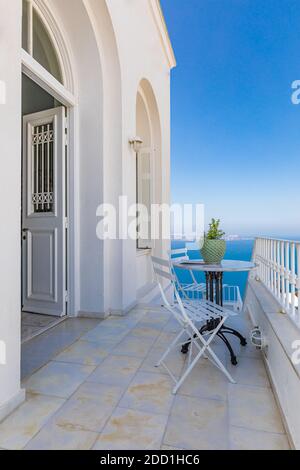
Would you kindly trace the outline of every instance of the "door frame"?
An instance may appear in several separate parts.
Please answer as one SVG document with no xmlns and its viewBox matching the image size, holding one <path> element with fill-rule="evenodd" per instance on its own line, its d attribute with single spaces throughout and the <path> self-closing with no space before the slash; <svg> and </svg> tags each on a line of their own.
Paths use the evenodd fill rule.
<svg viewBox="0 0 300 470">
<path fill-rule="evenodd" d="M 66 275 L 68 290 L 68 300 L 66 310 L 66 316 L 75 316 L 79 309 L 79 241 L 78 232 L 76 229 L 79 211 L 79 175 L 77 170 L 79 162 L 78 155 L 78 146 L 75 137 L 78 133 L 75 130 L 77 126 L 77 101 L 74 95 L 59 82 L 26 52 L 22 49 L 22 73 L 24 74 L 67 108 L 67 127 L 68 131 L 67 136 L 67 163 L 66 174 L 65 195 L 67 199 L 68 228 L 66 238 L 67 245 L 66 252 Z M 21 236 L 21 221 L 20 223 L 20 238 Z"/>
</svg>

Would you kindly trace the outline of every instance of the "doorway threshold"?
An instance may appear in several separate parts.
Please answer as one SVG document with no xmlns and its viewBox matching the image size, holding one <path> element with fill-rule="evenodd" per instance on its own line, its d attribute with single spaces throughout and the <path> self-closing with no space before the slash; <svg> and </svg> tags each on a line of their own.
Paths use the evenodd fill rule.
<svg viewBox="0 0 300 470">
<path fill-rule="evenodd" d="M 21 315 L 21 343 L 23 344 L 29 341 L 35 337 L 38 336 L 62 322 L 67 318 L 67 316 L 61 317 L 57 317 L 41 314 L 22 312 Z"/>
</svg>

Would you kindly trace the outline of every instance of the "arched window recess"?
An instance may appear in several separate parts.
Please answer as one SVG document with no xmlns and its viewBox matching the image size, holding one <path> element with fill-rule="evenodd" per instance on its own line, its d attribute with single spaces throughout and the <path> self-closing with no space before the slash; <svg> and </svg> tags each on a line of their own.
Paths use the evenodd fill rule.
<svg viewBox="0 0 300 470">
<path fill-rule="evenodd" d="M 64 84 L 62 64 L 57 48 L 56 48 L 49 29 L 43 20 L 33 0 L 23 0 L 22 29 L 22 48 L 58 81 L 62 84 Z"/>
</svg>

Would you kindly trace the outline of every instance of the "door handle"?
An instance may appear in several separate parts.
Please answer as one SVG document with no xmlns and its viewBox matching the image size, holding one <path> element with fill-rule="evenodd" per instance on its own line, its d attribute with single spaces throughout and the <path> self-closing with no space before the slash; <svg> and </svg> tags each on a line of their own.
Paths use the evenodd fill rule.
<svg viewBox="0 0 300 470">
<path fill-rule="evenodd" d="M 27 234 L 29 230 L 30 229 L 25 228 L 23 229 L 22 230 L 22 238 L 25 242 L 27 239 Z"/>
</svg>

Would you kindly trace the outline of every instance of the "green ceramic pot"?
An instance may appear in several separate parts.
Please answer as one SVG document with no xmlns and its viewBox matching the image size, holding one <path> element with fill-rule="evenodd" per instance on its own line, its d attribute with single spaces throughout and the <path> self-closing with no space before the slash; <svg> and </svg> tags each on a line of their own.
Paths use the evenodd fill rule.
<svg viewBox="0 0 300 470">
<path fill-rule="evenodd" d="M 226 249 L 226 241 L 224 240 L 214 240 L 206 239 L 204 242 L 202 249 L 200 250 L 203 260 L 208 264 L 220 264 L 223 259 L 225 255 Z"/>
</svg>

